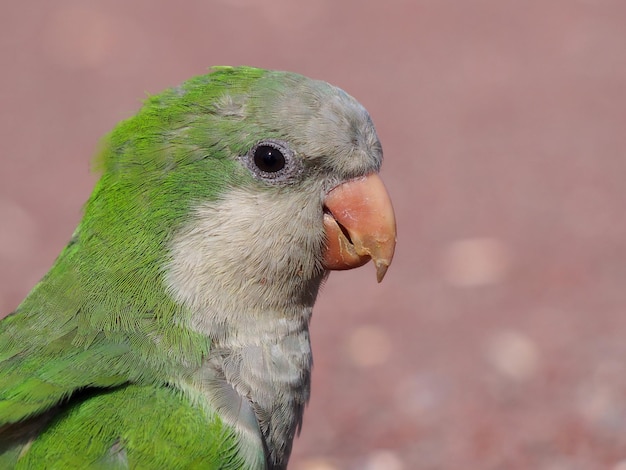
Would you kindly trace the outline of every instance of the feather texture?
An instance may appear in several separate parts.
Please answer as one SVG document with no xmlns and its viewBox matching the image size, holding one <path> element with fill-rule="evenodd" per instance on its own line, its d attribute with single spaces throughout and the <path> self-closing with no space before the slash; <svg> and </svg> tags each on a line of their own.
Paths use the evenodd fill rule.
<svg viewBox="0 0 626 470">
<path fill-rule="evenodd" d="M 322 267 L 324 194 L 339 182 L 378 170 L 383 154 L 368 113 L 353 99 L 337 88 L 293 74 L 242 67 L 219 67 L 213 72 L 147 99 L 137 115 L 121 123 L 103 141 L 95 165 L 102 174 L 86 206 L 83 220 L 51 269 L 13 314 L 0 322 L 0 468 L 285 468 L 309 393 L 311 355 L 307 328 L 319 286 L 327 274 Z M 285 147 L 293 171 L 272 179 L 253 168 L 251 148 L 267 139 Z"/>
</svg>

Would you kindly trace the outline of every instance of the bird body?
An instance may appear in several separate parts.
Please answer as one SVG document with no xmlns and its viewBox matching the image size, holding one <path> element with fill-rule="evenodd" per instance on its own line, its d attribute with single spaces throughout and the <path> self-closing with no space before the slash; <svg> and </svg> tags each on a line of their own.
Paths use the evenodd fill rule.
<svg viewBox="0 0 626 470">
<path fill-rule="evenodd" d="M 377 174 L 382 160 L 382 150 L 369 115 L 359 103 L 338 88 L 291 73 L 243 67 L 218 67 L 211 73 L 149 98 L 137 115 L 121 123 L 104 140 L 95 164 L 102 174 L 85 208 L 84 217 L 52 268 L 14 312 L 0 322 L 0 468 L 148 468 L 285 469 L 309 396 L 312 359 L 308 328 L 315 299 L 329 269 L 349 269 L 374 259 L 380 280 L 391 260 L 396 239 L 392 207 Z M 375 197 L 364 198 L 372 187 Z"/>
</svg>

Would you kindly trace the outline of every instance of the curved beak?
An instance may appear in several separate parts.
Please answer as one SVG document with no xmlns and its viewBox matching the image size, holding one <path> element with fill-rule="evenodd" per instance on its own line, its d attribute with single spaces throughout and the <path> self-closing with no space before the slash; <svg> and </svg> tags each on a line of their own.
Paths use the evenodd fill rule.
<svg viewBox="0 0 626 470">
<path fill-rule="evenodd" d="M 371 259 L 375 264 L 378 282 L 381 282 L 392 260 L 396 242 L 396 227 L 394 211 L 388 194 L 382 180 L 376 173 L 348 181 L 332 189 L 327 195 L 324 202 L 324 224 L 326 236 L 326 244 L 323 263 L 324 268 L 330 270 L 345 270 L 362 266 Z"/>
</svg>

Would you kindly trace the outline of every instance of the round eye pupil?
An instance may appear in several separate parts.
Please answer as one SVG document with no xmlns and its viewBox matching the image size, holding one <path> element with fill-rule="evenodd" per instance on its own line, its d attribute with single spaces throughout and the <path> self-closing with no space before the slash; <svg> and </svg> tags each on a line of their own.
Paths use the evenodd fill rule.
<svg viewBox="0 0 626 470">
<path fill-rule="evenodd" d="M 266 145 L 259 145 L 254 152 L 254 161 L 256 166 L 263 172 L 272 173 L 282 170 L 285 166 L 285 157 L 280 151 L 272 146 Z"/>
</svg>

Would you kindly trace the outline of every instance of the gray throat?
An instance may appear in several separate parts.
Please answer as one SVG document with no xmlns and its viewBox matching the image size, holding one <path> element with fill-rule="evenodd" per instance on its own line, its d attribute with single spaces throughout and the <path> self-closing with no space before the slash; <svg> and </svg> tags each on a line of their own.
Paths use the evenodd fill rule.
<svg viewBox="0 0 626 470">
<path fill-rule="evenodd" d="M 320 285 L 327 274 L 318 258 L 324 244 L 321 205 L 306 194 L 287 192 L 251 192 L 243 188 L 234 188 L 220 202 L 199 204 L 188 224 L 177 233 L 170 246 L 171 259 L 166 268 L 165 283 L 174 300 L 187 307 L 190 316 L 179 320 L 190 329 L 201 333 L 212 339 L 209 355 L 193 377 L 178 385 L 192 398 L 204 402 L 237 432 L 249 468 L 285 469 L 294 437 L 301 425 L 304 407 L 309 397 L 312 359 L 308 328 L 312 310 Z M 264 450 L 266 462 L 259 462 Z M 276 234 L 287 238 L 277 240 Z"/>
<path fill-rule="evenodd" d="M 273 338 L 264 337 L 265 341 L 253 341 L 247 344 L 232 344 L 228 341 L 216 342 L 207 365 L 216 375 L 230 385 L 243 400 L 249 404 L 256 418 L 257 425 L 261 432 L 269 469 L 285 469 L 290 455 L 294 437 L 301 427 L 304 408 L 310 396 L 310 375 L 312 360 L 308 329 L 309 311 L 300 322 L 293 319 L 290 323 L 283 320 L 274 324 L 282 331 Z M 227 413 L 240 412 L 240 400 L 235 400 L 231 405 L 221 409 Z"/>
</svg>

